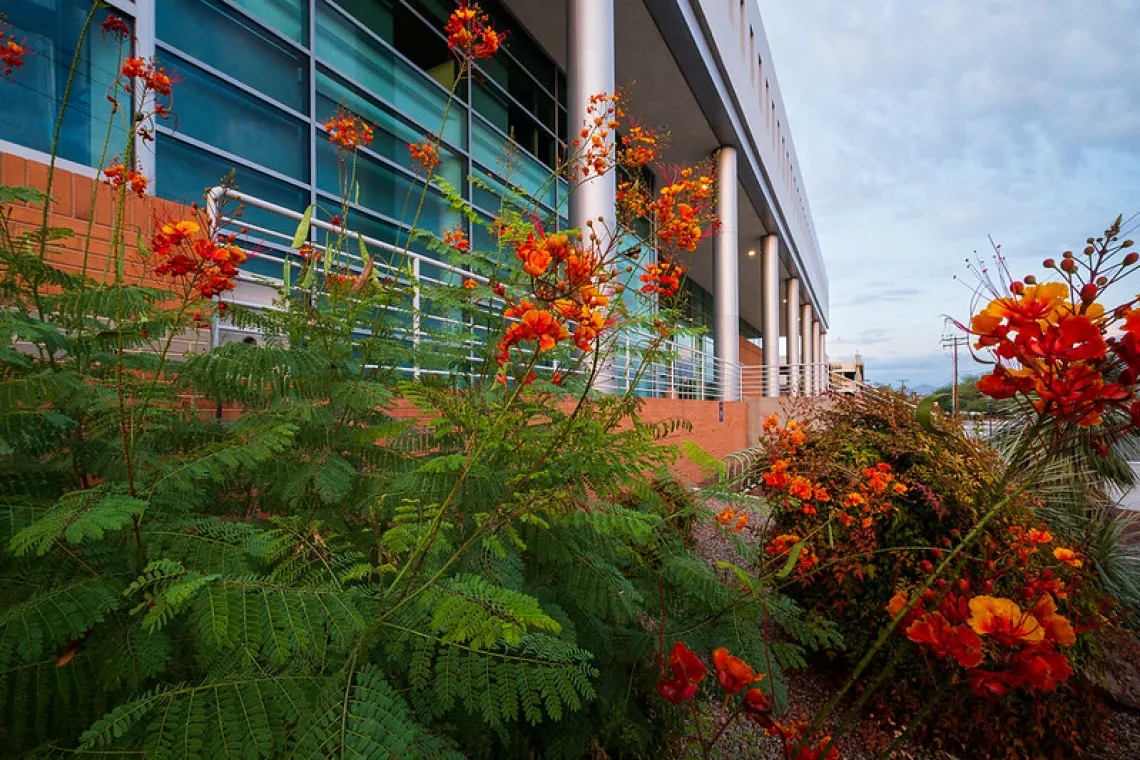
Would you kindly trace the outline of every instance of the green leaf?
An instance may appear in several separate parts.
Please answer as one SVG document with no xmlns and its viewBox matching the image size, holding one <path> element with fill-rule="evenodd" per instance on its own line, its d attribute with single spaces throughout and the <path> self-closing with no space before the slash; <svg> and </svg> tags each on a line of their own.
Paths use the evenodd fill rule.
<svg viewBox="0 0 1140 760">
<path fill-rule="evenodd" d="M 792 572 L 797 562 L 799 557 L 807 543 L 806 539 L 801 539 L 792 549 L 787 560 L 781 569 L 777 574 L 777 577 L 782 578 L 787 577 Z"/>
<path fill-rule="evenodd" d="M 315 204 L 310 204 L 305 211 L 299 223 L 291 245 L 292 249 L 299 249 L 306 243 L 311 225 L 312 218 L 315 208 Z"/>
<path fill-rule="evenodd" d="M 941 400 L 950 396 L 950 394 L 943 393 L 929 395 L 920 401 L 916 409 L 916 416 L 920 425 L 929 432 L 938 433 L 942 432 L 935 428 L 933 421 L 933 407 Z"/>
</svg>

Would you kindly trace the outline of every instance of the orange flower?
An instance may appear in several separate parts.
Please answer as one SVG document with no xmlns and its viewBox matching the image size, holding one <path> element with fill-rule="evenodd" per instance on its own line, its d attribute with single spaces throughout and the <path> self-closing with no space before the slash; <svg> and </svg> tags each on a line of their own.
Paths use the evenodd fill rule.
<svg viewBox="0 0 1140 760">
<path fill-rule="evenodd" d="M 1066 646 L 1072 646 L 1076 641 L 1076 635 L 1071 625 L 1067 619 L 1057 613 L 1055 601 L 1051 595 L 1045 594 L 1039 599 L 1034 608 L 1033 615 L 1041 625 L 1045 632 L 1045 639 L 1050 642 Z"/>
<path fill-rule="evenodd" d="M 749 665 L 738 658 L 731 656 L 726 648 L 718 648 L 713 651 L 712 657 L 718 680 L 722 687 L 730 694 L 736 694 L 751 684 L 764 678 L 763 674 L 758 675 L 754 673 Z"/>
<path fill-rule="evenodd" d="M 329 140 L 340 150 L 354 150 L 360 147 L 369 145 L 373 139 L 373 129 L 358 116 L 343 108 L 337 107 L 333 117 L 324 123 L 324 127 L 328 134 Z"/>
<path fill-rule="evenodd" d="M 1026 535 L 1026 540 L 1035 544 L 1042 544 L 1051 542 L 1053 538 L 1052 534 L 1047 531 L 1040 530 L 1036 528 L 1031 528 Z"/>
<path fill-rule="evenodd" d="M 971 615 L 967 623 L 976 633 L 991 636 L 1004 645 L 1027 644 L 1037 644 L 1045 638 L 1045 630 L 1033 615 L 1025 612 L 1012 600 L 987 596 L 977 596 L 970 600 L 969 607 Z"/>
<path fill-rule="evenodd" d="M 458 7 L 452 13 L 445 27 L 449 49 L 465 64 L 471 59 L 488 59 L 494 57 L 503 41 L 508 37 L 508 32 L 497 32 L 490 26 L 489 17 L 483 12 L 478 4 L 471 3 L 467 0 L 459 0 Z"/>
<path fill-rule="evenodd" d="M 445 231 L 443 238 L 443 243 L 461 252 L 465 253 L 470 251 L 470 242 L 463 230 L 457 228 L 453 228 Z"/>
<path fill-rule="evenodd" d="M 909 598 L 907 594 L 903 592 L 896 592 L 892 597 L 886 609 L 890 615 L 892 619 L 898 615 L 903 610 L 907 603 Z"/>
<path fill-rule="evenodd" d="M 411 158 L 421 166 L 425 171 L 429 173 L 435 169 L 440 163 L 437 146 L 429 141 L 425 140 L 417 143 L 409 143 L 408 147 Z"/>
<path fill-rule="evenodd" d="M 777 460 L 762 477 L 768 486 L 778 491 L 784 489 L 789 484 L 790 480 L 787 471 L 789 464 L 789 460 Z"/>
<path fill-rule="evenodd" d="M 1065 681 L 1074 672 L 1066 656 L 1048 647 L 1034 646 L 1025 648 L 1014 655 L 1011 673 L 1023 680 L 1025 684 L 1044 691 L 1051 691 L 1055 689 L 1058 682 Z"/>
<path fill-rule="evenodd" d="M 792 478 L 789 490 L 791 496 L 802 500 L 806 500 L 812 497 L 813 490 L 811 482 L 808 479 L 801 476 L 796 476 Z"/>
<path fill-rule="evenodd" d="M 478 285 L 477 281 L 473 279 L 465 279 L 462 286 L 466 289 L 473 289 L 479 286 Z"/>
<path fill-rule="evenodd" d="M 523 264 L 524 271 L 533 277 L 539 277 L 546 273 L 554 259 L 552 254 L 543 243 L 546 241 L 537 240 L 531 232 L 525 241 L 521 242 L 516 250 L 516 256 Z"/>
<path fill-rule="evenodd" d="M 132 191 L 141 198 L 145 196 L 148 180 L 141 174 L 132 170 L 127 170 L 123 164 L 115 162 L 102 171 L 109 183 L 114 187 L 118 187 L 127 184 Z"/>
<path fill-rule="evenodd" d="M 925 645 L 939 658 L 952 657 L 964 668 L 973 668 L 982 662 L 982 640 L 975 632 L 964 626 L 952 626 L 940 612 L 933 612 L 924 615 L 906 628 L 906 635 L 913 642 Z"/>
<path fill-rule="evenodd" d="M 1074 550 L 1068 548 L 1058 547 L 1053 550 L 1053 556 L 1058 560 L 1075 568 L 1080 568 L 1083 564 L 1078 555 Z"/>
<path fill-rule="evenodd" d="M 741 708 L 746 716 L 765 727 L 773 726 L 773 722 L 770 716 L 773 706 L 769 697 L 759 688 L 751 688 L 745 693 Z"/>
<path fill-rule="evenodd" d="M 668 261 L 661 261 L 647 266 L 646 273 L 640 276 L 640 280 L 646 284 L 640 290 L 645 293 L 655 293 L 667 298 L 674 296 L 680 288 L 681 280 L 685 273 L 684 269 Z"/>
</svg>

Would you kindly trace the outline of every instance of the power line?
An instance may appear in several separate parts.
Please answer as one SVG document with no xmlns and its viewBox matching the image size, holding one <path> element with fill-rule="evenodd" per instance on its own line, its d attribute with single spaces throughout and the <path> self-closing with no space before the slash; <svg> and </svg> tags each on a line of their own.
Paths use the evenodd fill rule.
<svg viewBox="0 0 1140 760">
<path fill-rule="evenodd" d="M 959 390 L 958 369 L 959 363 L 958 359 L 959 351 L 959 347 L 967 345 L 969 341 L 968 336 L 950 334 L 952 335 L 944 335 L 941 340 L 941 346 L 945 348 L 953 348 L 953 370 L 952 393 L 952 412 L 953 416 L 957 417 L 959 413 Z"/>
</svg>

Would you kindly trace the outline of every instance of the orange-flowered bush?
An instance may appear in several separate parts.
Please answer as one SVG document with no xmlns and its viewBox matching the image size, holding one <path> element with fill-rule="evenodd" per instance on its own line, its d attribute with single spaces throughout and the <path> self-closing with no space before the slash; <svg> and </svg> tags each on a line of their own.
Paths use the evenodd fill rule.
<svg viewBox="0 0 1140 760">
<path fill-rule="evenodd" d="M 984 496 L 998 481 L 1003 463 L 982 443 L 925 429 L 901 398 L 888 396 L 883 399 L 841 399 L 807 425 L 770 419 L 764 426 L 767 457 L 762 466 L 762 490 L 774 512 L 774 524 L 764 547 L 773 569 L 785 568 L 795 599 L 835 620 L 856 659 L 894 618 L 901 618 L 887 646 L 915 648 L 896 662 L 892 688 L 875 697 L 878 708 L 904 724 L 945 683 L 944 702 L 923 725 L 927 736 L 975 757 L 1033 757 L 1035 752 L 1068 754 L 1098 738 L 1103 725 L 1086 676 L 1092 637 L 1112 616 L 1111 600 L 1095 588 L 1076 549 L 1058 545 L 1059 539 L 1033 515 L 1034 495 L 1018 495 L 975 537 L 958 562 L 926 588 L 926 582 L 944 558 L 965 541 L 985 509 Z M 982 714 L 993 714 L 1017 732 L 1017 749 L 994 750 L 977 717 Z"/>
</svg>

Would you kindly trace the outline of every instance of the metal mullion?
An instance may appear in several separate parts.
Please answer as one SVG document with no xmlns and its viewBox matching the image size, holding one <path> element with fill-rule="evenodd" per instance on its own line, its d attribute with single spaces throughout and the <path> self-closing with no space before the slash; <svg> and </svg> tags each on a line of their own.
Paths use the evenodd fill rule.
<svg viewBox="0 0 1140 760">
<path fill-rule="evenodd" d="M 558 135 L 548 127 L 540 122 L 535 115 L 498 83 L 488 79 L 484 79 L 484 82 L 491 81 L 494 86 L 510 101 L 529 115 L 538 127 L 545 131 L 549 136 L 557 142 L 559 139 Z"/>
<path fill-rule="evenodd" d="M 255 162 L 200 140 L 178 132 L 165 126 L 159 125 L 156 130 L 158 134 L 168 137 L 239 165 L 262 173 L 274 179 L 291 185 L 302 190 L 307 189 L 307 183 Z"/>
<path fill-rule="evenodd" d="M 156 38 L 156 9 L 155 0 L 139 0 L 134 4 L 134 55 L 148 60 L 154 57 Z M 136 164 L 141 173 L 155 180 L 148 189 L 149 195 L 157 191 L 156 163 L 155 147 L 147 145 L 147 141 L 136 131 L 133 149 Z M 145 103 L 132 103 L 132 110 L 145 111 Z M 132 89 L 132 100 L 136 96 Z M 123 9 L 116 4 L 116 8 Z M 114 119 L 113 115 L 109 118 Z"/>
<path fill-rule="evenodd" d="M 476 114 L 486 127 L 488 127 L 504 140 L 512 142 L 537 161 L 545 165 L 543 161 L 536 156 L 525 149 L 522 145 L 505 133 L 481 114 Z"/>
<path fill-rule="evenodd" d="M 307 58 L 308 62 L 309 108 L 309 193 L 310 205 L 315 207 L 317 200 L 317 142 L 318 138 L 317 109 L 316 62 L 315 53 L 316 0 L 308 0 L 308 43 Z M 310 234 L 315 241 L 316 232 L 310 227 Z M 323 127 L 319 133 L 324 134 Z"/>
<path fill-rule="evenodd" d="M 307 123 L 312 122 L 311 118 L 289 106 L 284 104 L 222 71 L 210 65 L 163 41 L 157 41 L 156 47 L 161 50 L 178 58 L 187 63 L 196 67 L 251 96 L 255 99 L 281 110 L 298 120 Z"/>
</svg>

